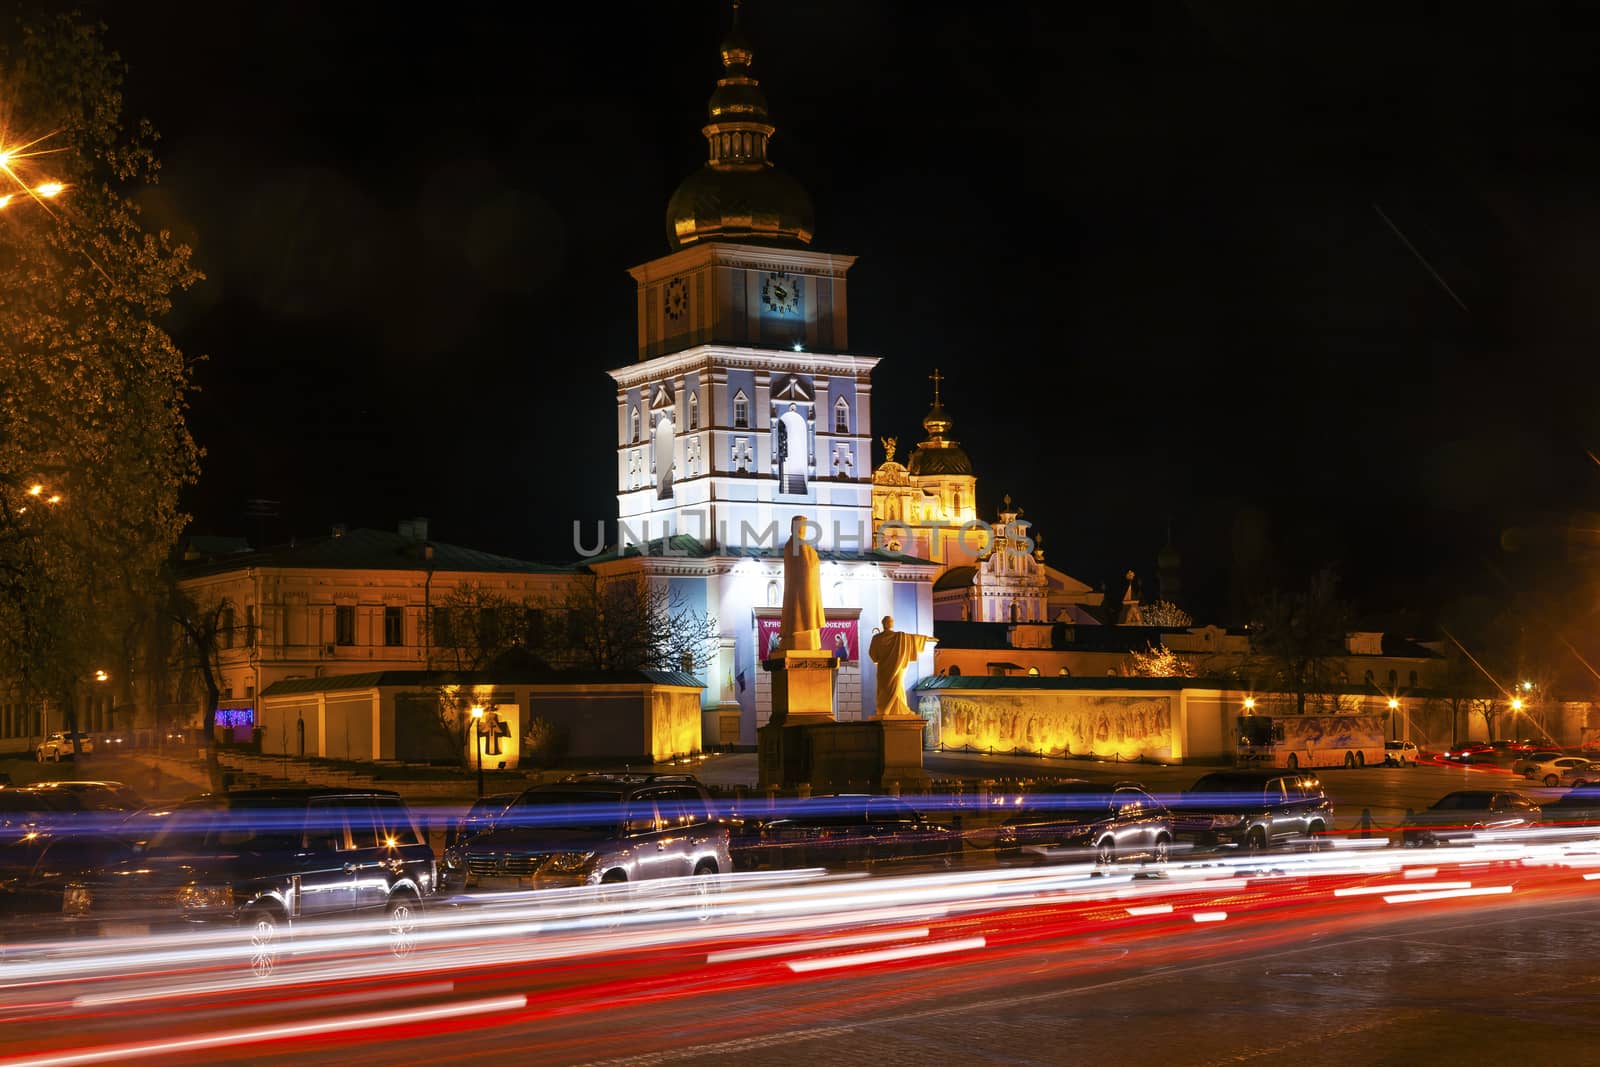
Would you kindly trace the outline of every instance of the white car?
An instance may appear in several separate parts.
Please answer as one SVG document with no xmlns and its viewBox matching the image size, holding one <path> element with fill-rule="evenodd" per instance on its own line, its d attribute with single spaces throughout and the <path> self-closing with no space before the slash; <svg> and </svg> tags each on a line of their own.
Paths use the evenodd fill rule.
<svg viewBox="0 0 1600 1067">
<path fill-rule="evenodd" d="M 1530 752 L 1520 757 L 1513 763 L 1512 768 L 1513 773 L 1527 777 L 1532 777 L 1534 772 L 1541 764 L 1564 757 L 1566 753 L 1556 749 L 1542 749 L 1537 751 Z"/>
<path fill-rule="evenodd" d="M 1385 743 L 1385 765 L 1402 766 L 1415 765 L 1419 756 L 1419 749 L 1413 741 L 1389 741 Z"/>
<path fill-rule="evenodd" d="M 76 735 L 78 740 L 78 750 L 74 749 L 74 735 L 70 732 L 54 732 L 36 747 L 36 757 L 38 762 L 55 761 L 73 758 L 78 751 L 87 756 L 93 752 L 93 741 L 88 734 L 80 732 Z"/>
<path fill-rule="evenodd" d="M 1580 757 L 1562 756 L 1535 764 L 1524 771 L 1524 777 L 1531 781 L 1539 781 L 1548 787 L 1585 785 L 1590 782 L 1600 782 L 1600 766 Z"/>
</svg>

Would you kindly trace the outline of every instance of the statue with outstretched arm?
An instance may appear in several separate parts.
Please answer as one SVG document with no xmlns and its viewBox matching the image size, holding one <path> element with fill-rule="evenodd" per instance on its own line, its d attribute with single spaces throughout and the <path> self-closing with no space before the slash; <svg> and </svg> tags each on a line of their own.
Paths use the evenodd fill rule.
<svg viewBox="0 0 1600 1067">
<path fill-rule="evenodd" d="M 794 516 L 791 525 L 791 535 L 784 548 L 783 561 L 784 578 L 779 650 L 821 650 L 824 613 L 820 582 L 820 558 L 815 548 L 802 538 L 808 521 L 802 516 Z"/>
<path fill-rule="evenodd" d="M 876 713 L 879 718 L 916 717 L 905 698 L 904 676 L 907 667 L 919 657 L 926 646 L 936 643 L 936 637 L 893 630 L 893 616 L 885 616 L 882 621 L 882 630 L 872 637 L 869 647 L 869 655 L 876 666 Z"/>
</svg>

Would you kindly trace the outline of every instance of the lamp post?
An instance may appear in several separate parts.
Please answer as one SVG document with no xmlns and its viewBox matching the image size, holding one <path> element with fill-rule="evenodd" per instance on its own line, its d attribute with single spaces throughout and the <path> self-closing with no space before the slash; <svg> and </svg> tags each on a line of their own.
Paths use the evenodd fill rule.
<svg viewBox="0 0 1600 1067">
<path fill-rule="evenodd" d="M 1394 713 L 1401 708 L 1400 701 L 1394 697 L 1389 697 L 1387 701 L 1387 706 L 1391 723 L 1391 739 L 1398 740 L 1398 724 Z"/>
<path fill-rule="evenodd" d="M 484 796 L 483 759 L 483 741 L 482 720 L 486 710 L 480 705 L 476 705 L 470 708 L 473 724 L 473 731 L 475 739 L 475 753 L 477 768 L 477 792 L 480 799 Z"/>
</svg>

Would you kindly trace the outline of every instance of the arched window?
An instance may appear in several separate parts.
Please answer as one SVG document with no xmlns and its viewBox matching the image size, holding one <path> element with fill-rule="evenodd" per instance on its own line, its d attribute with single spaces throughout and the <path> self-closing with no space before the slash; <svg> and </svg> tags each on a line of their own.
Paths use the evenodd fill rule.
<svg viewBox="0 0 1600 1067">
<path fill-rule="evenodd" d="M 640 421 L 640 414 L 637 407 L 630 408 L 630 440 L 635 443 L 639 442 L 641 426 Z"/>
<path fill-rule="evenodd" d="M 697 392 L 691 392 L 689 398 L 688 429 L 696 431 L 699 427 L 699 409 L 698 396 Z"/>
<path fill-rule="evenodd" d="M 1374 676 L 1371 670 L 1364 671 L 1364 683 L 1371 686 L 1374 682 Z"/>
<path fill-rule="evenodd" d="M 749 403 L 746 394 L 740 389 L 733 398 L 733 425 L 737 428 L 749 428 Z"/>
<path fill-rule="evenodd" d="M 1070 671 L 1068 667 L 1062 666 L 1058 671 L 1058 675 L 1063 677 L 1070 676 Z"/>
<path fill-rule="evenodd" d="M 840 397 L 835 404 L 834 433 L 844 435 L 849 433 L 849 406 L 844 398 Z"/>
<path fill-rule="evenodd" d="M 1396 670 L 1391 669 L 1388 673 L 1388 682 L 1391 690 L 1398 685 L 1398 674 Z"/>
<path fill-rule="evenodd" d="M 961 668 L 957 665 L 952 665 L 948 671 L 948 675 L 954 677 L 959 677 L 962 673 Z"/>
<path fill-rule="evenodd" d="M 1415 689 L 1418 685 L 1418 676 L 1417 671 L 1413 670 L 1409 672 L 1409 686 Z"/>
<path fill-rule="evenodd" d="M 1036 666 L 1029 666 L 1027 673 L 1029 677 L 1036 677 L 1040 675 L 1040 669 Z"/>
</svg>

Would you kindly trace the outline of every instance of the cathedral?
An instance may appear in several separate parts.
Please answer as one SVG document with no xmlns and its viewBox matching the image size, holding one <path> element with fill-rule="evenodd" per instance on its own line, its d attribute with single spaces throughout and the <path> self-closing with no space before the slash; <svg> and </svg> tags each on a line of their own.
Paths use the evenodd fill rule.
<svg viewBox="0 0 1600 1067">
<path fill-rule="evenodd" d="M 1008 496 L 996 516 L 978 515 L 973 464 L 953 435 L 936 368 L 924 439 L 898 461 L 896 438 L 883 437 L 884 460 L 873 467 L 872 374 L 879 357 L 850 352 L 848 274 L 855 257 L 815 247 L 813 206 L 805 190 L 768 159 L 774 127 L 752 66 L 753 51 L 736 26 L 720 49 L 722 73 L 708 103 L 707 162 L 683 181 L 669 200 L 666 221 L 667 254 L 630 270 L 636 286 L 637 359 L 609 372 L 616 386 L 618 551 L 589 565 L 603 576 L 641 575 L 666 586 L 677 602 L 715 617 L 721 634 L 712 669 L 705 671 L 705 743 L 750 745 L 771 711 L 768 678 L 761 665 L 776 638 L 781 595 L 781 548 L 797 515 L 824 561 L 827 639 L 842 657 L 836 702 L 842 720 L 872 717 L 875 668 L 860 651 L 886 615 L 903 631 L 932 633 L 934 620 L 1094 624 L 1102 594 L 1045 564 L 1041 541 Z M 931 650 L 907 674 L 908 686 L 936 672 Z"/>
</svg>

